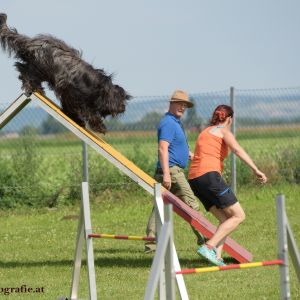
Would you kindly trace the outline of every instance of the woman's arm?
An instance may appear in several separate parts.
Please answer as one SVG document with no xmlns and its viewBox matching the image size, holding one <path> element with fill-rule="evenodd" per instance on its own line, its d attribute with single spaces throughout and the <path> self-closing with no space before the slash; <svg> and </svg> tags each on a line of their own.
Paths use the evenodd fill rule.
<svg viewBox="0 0 300 300">
<path fill-rule="evenodd" d="M 231 131 L 226 128 L 225 127 L 222 131 L 223 135 L 223 139 L 228 146 L 233 152 L 235 154 L 251 168 L 263 184 L 267 181 L 267 178 L 265 174 L 259 170 L 253 161 L 243 148 L 239 145 Z"/>
</svg>

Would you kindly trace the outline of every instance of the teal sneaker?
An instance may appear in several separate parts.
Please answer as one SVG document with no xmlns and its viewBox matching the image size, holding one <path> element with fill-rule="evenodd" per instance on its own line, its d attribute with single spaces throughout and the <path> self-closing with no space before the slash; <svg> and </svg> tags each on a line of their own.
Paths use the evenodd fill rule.
<svg viewBox="0 0 300 300">
<path fill-rule="evenodd" d="M 219 262 L 218 266 L 226 266 L 227 265 L 222 258 L 217 258 L 218 263 Z"/>
<path fill-rule="evenodd" d="M 223 258 L 217 258 L 218 264 L 218 266 L 225 266 L 228 265 L 224 262 Z M 213 247 L 213 249 L 216 255 L 218 254 L 216 254 L 217 250 L 216 247 Z"/>
<path fill-rule="evenodd" d="M 207 260 L 215 265 L 220 266 L 224 266 L 225 264 L 221 260 L 217 258 L 216 253 L 214 247 L 213 249 L 209 249 L 206 245 L 202 245 L 197 251 L 197 253 L 207 259 Z"/>
</svg>

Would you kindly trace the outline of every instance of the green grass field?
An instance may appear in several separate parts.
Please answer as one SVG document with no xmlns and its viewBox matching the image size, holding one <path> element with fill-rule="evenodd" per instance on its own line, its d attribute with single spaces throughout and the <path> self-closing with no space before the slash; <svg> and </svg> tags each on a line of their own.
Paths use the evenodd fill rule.
<svg viewBox="0 0 300 300">
<path fill-rule="evenodd" d="M 11 140 L 1 140 L 0 181 L 0 197 L 4 197 L 8 208 L 11 201 L 16 200 L 16 209 L 0 211 L 1 224 L 0 229 L 0 299 L 57 299 L 61 296 L 69 296 L 71 282 L 79 206 L 81 171 L 81 143 L 68 133 L 58 137 L 37 139 L 30 138 Z M 232 236 L 238 242 L 254 254 L 254 261 L 272 260 L 277 258 L 275 195 L 282 192 L 286 196 L 287 214 L 298 244 L 300 244 L 299 204 L 300 180 L 299 131 L 286 134 L 285 130 L 244 131 L 237 134 L 241 144 L 250 154 L 270 179 L 270 183 L 263 187 L 249 181 L 249 176 L 238 164 L 238 178 L 247 184 L 238 184 L 238 197 L 247 215 L 246 220 Z M 152 205 L 152 198 L 138 188 L 93 150 L 89 154 L 89 167 L 92 215 L 92 224 L 96 232 L 112 234 L 143 235 Z M 153 256 L 144 254 L 143 242 L 108 240 L 94 240 L 97 288 L 99 299 L 142 299 L 148 278 Z M 190 275 L 184 276 L 190 299 L 280 299 L 278 266 L 253 269 Z M 114 147 L 152 176 L 156 159 L 156 138 L 154 132 L 110 133 L 104 138 Z M 204 267 L 209 265 L 196 254 L 197 247 L 190 226 L 175 214 L 174 219 L 174 235 L 175 243 L 182 268 Z M 290 270 L 292 299 L 300 299 L 300 286 L 292 266 Z M 87 300 L 87 277 L 85 263 L 81 274 L 80 297 Z M 36 293 L 18 293 L 4 294 L 4 288 L 19 288 L 23 285 L 37 289 Z M 43 206 L 50 203 L 53 199 L 53 208 L 28 208 L 23 205 Z M 193 149 L 197 134 L 189 134 L 190 147 Z M 215 220 L 205 213 L 206 217 L 215 224 Z M 231 259 L 225 256 L 225 262 L 232 263 Z M 68 192 L 69 199 L 63 199 Z"/>
<path fill-rule="evenodd" d="M 79 206 L 78 202 L 75 206 L 63 206 L 52 209 L 23 209 L 1 212 L 0 242 L 0 289 L 25 286 L 37 289 L 38 293 L 12 293 L 8 296 L 0 292 L 0 299 L 57 299 L 61 296 L 69 296 L 73 263 Z M 232 236 L 238 242 L 254 254 L 254 261 L 272 260 L 277 258 L 275 195 L 279 193 L 285 194 L 286 198 L 287 214 L 298 244 L 300 240 L 300 229 L 299 218 L 300 212 L 299 197 L 300 185 L 275 186 L 241 188 L 238 192 L 238 196 L 247 216 L 246 220 Z M 143 254 L 143 242 L 96 239 L 94 243 L 97 289 L 99 299 L 142 299 L 151 266 L 153 255 Z M 280 299 L 278 266 L 253 269 L 190 275 L 184 277 L 190 299 Z M 122 188 L 113 191 L 107 190 L 99 197 L 92 199 L 91 212 L 94 232 L 111 234 L 144 235 L 145 227 L 151 208 L 151 197 L 142 191 L 126 194 Z M 210 265 L 197 255 L 195 239 L 188 224 L 176 215 L 174 215 L 174 235 L 175 243 L 182 268 L 204 267 Z M 293 269 L 290 267 L 292 299 L 300 299 L 300 286 Z M 85 262 L 81 273 L 80 298 L 87 299 L 87 276 Z M 210 221 L 215 223 L 210 215 L 204 214 Z M 225 261 L 232 262 L 225 254 Z"/>
</svg>

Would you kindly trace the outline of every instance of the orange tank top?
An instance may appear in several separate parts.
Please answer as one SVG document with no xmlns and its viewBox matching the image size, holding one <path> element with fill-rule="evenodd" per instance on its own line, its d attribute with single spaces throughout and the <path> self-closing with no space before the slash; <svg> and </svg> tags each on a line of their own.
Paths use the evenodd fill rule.
<svg viewBox="0 0 300 300">
<path fill-rule="evenodd" d="M 191 163 L 189 171 L 188 179 L 193 179 L 197 177 L 201 176 L 208 172 L 216 171 L 221 174 L 223 170 L 223 160 L 227 157 L 228 153 L 228 147 L 222 138 L 217 136 L 213 135 L 210 131 L 218 126 L 210 126 L 204 130 L 200 133 L 196 142 L 194 157 Z"/>
</svg>

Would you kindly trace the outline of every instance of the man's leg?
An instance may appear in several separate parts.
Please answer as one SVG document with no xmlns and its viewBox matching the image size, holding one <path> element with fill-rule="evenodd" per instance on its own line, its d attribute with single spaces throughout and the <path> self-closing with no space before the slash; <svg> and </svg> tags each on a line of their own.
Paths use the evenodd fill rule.
<svg viewBox="0 0 300 300">
<path fill-rule="evenodd" d="M 178 167 L 172 167 L 170 170 L 172 183 L 170 191 L 184 202 L 190 207 L 198 212 L 200 207 L 199 202 L 196 198 L 185 176 L 183 169 L 182 169 Z M 191 227 L 192 229 L 197 238 L 197 245 L 201 245 L 205 243 L 205 237 L 192 226 Z"/>
<path fill-rule="evenodd" d="M 154 205 L 148 220 L 146 231 L 146 235 L 151 237 L 155 237 L 156 230 L 155 227 L 155 212 Z M 155 242 L 147 241 L 149 242 L 145 242 L 145 248 L 144 252 L 146 253 L 150 253 L 155 251 L 156 249 L 156 242 L 154 241 Z M 162 181 L 162 177 L 164 177 L 160 174 L 155 174 L 154 178 L 155 178 L 156 181 L 161 183 Z"/>
<path fill-rule="evenodd" d="M 146 230 L 146 235 L 151 237 L 155 237 L 155 211 L 154 207 L 153 207 L 149 218 Z M 156 242 L 148 241 L 146 242 L 145 243 L 145 248 L 144 252 L 146 253 L 150 253 L 155 251 L 156 249 Z"/>
</svg>

